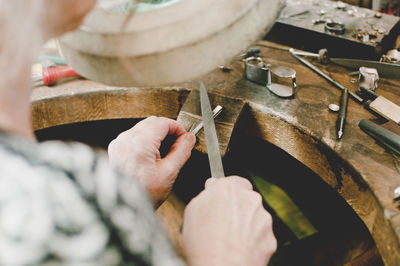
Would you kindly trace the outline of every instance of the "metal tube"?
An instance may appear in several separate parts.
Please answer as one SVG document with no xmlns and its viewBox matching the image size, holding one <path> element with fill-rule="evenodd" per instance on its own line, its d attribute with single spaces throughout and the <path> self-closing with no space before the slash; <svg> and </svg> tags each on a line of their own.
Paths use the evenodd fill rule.
<svg viewBox="0 0 400 266">
<path fill-rule="evenodd" d="M 202 120 L 193 130 L 190 131 L 196 136 L 197 136 L 200 131 L 203 127 L 204 125 Z M 221 113 L 223 108 L 221 107 L 223 106 L 217 105 L 212 112 L 214 120 L 220 113 Z"/>
</svg>

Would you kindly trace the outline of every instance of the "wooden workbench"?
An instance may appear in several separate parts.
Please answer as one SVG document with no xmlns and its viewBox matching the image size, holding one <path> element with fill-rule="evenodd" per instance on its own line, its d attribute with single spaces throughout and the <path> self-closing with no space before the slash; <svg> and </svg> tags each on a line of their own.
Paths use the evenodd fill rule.
<svg viewBox="0 0 400 266">
<path fill-rule="evenodd" d="M 158 88 L 118 88 L 84 80 L 69 81 L 53 87 L 40 87 L 34 89 L 32 98 L 33 124 L 35 129 L 42 129 L 54 126 L 78 122 L 122 118 L 142 118 L 152 115 L 176 118 L 183 115 L 181 109 L 191 92 L 198 91 L 200 80 L 204 82 L 210 94 L 212 101 L 226 107 L 230 112 L 217 120 L 217 129 L 224 139 L 222 145 L 229 146 L 230 134 L 240 126 L 241 134 L 258 137 L 281 148 L 312 170 L 340 194 L 361 218 L 369 230 L 386 265 L 397 265 L 400 260 L 400 212 L 393 201 L 393 191 L 400 183 L 399 159 L 377 144 L 374 140 L 359 129 L 358 124 L 361 119 L 375 119 L 377 118 L 351 99 L 349 101 L 347 123 L 343 139 L 337 142 L 335 127 L 337 114 L 328 111 L 328 105 L 332 103 L 338 104 L 341 92 L 315 73 L 301 64 L 279 45 L 264 41 L 258 43 L 263 58 L 269 64 L 287 66 L 297 70 L 298 91 L 293 99 L 281 99 L 271 93 L 262 86 L 257 85 L 243 78 L 244 63 L 236 60 L 230 64 L 232 72 L 224 72 L 219 69 L 197 80 L 174 86 Z M 357 84 L 352 83 L 347 70 L 338 66 L 330 65 L 323 66 L 316 63 L 336 80 L 354 92 L 357 88 Z M 381 95 L 400 105 L 400 82 L 381 79 L 378 91 Z M 205 149 L 201 135 L 200 141 L 196 148 L 201 151 Z"/>
</svg>

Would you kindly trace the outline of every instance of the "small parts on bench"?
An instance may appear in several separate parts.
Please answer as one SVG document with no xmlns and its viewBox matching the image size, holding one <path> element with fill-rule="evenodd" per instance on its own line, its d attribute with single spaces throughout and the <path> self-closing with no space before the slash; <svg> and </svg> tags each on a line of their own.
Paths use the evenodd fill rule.
<svg viewBox="0 0 400 266">
<path fill-rule="evenodd" d="M 339 22 L 329 22 L 325 24 L 325 30 L 327 33 L 340 35 L 345 33 L 345 25 L 343 23 Z"/>
<path fill-rule="evenodd" d="M 398 188 L 397 186 L 394 190 L 393 201 L 394 199 L 395 205 L 396 203 L 399 208 L 400 206 L 400 185 Z"/>
<path fill-rule="evenodd" d="M 240 55 L 239 54 L 239 59 L 244 60 L 247 58 L 256 56 L 257 55 L 260 53 L 260 49 L 256 47 L 255 47 L 248 49 L 246 52 Z"/>
</svg>

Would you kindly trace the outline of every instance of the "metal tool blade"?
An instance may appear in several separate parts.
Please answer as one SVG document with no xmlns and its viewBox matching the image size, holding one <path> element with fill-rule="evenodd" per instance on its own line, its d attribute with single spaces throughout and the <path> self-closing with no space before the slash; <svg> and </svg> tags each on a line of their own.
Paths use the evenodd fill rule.
<svg viewBox="0 0 400 266">
<path fill-rule="evenodd" d="M 338 58 L 330 58 L 329 60 L 334 63 L 342 66 L 356 70 L 359 70 L 360 67 L 366 67 L 378 69 L 377 70 L 380 76 L 393 79 L 400 80 L 400 65 L 381 62 L 377 61 L 367 60 L 356 59 Z"/>
<path fill-rule="evenodd" d="M 225 177 L 220 151 L 215 125 L 212 113 L 211 107 L 206 89 L 202 82 L 200 85 L 200 99 L 202 115 L 204 126 L 204 132 L 207 149 L 209 161 L 211 172 L 212 177 L 216 178 Z"/>
</svg>

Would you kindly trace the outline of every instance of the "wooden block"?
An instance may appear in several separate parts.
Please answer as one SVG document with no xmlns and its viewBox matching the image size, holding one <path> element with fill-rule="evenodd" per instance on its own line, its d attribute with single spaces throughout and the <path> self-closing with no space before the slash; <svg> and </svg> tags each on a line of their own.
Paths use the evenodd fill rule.
<svg viewBox="0 0 400 266">
<path fill-rule="evenodd" d="M 243 101 L 213 94 L 209 94 L 210 103 L 213 110 L 217 105 L 221 105 L 223 109 L 220 115 L 215 120 L 216 128 L 222 158 L 224 157 L 228 150 L 230 140 L 236 124 L 245 105 Z M 201 111 L 200 98 L 199 91 L 193 90 L 188 97 L 179 114 L 177 120 L 178 121 L 183 124 L 187 131 L 193 128 L 202 120 Z M 195 149 L 203 153 L 207 153 L 203 129 L 198 135 L 198 141 L 195 147 Z"/>
</svg>

